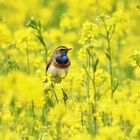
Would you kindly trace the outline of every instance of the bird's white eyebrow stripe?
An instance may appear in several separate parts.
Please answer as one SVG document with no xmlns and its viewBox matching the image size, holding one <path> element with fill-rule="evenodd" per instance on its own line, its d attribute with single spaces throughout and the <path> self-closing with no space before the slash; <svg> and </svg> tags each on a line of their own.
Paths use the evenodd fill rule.
<svg viewBox="0 0 140 140">
<path fill-rule="evenodd" d="M 66 48 L 61 48 L 58 50 L 66 50 Z"/>
</svg>

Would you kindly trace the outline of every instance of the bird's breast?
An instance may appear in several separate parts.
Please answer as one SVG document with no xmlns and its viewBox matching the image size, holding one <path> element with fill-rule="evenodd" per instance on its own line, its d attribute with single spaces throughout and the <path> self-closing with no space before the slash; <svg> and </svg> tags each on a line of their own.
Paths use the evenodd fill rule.
<svg viewBox="0 0 140 140">
<path fill-rule="evenodd" d="M 56 67 L 56 68 L 65 69 L 63 68 L 68 68 L 70 65 L 70 61 L 68 59 L 67 63 L 58 63 L 56 59 L 55 58 L 52 62 L 52 65 Z"/>
<path fill-rule="evenodd" d="M 59 75 L 59 76 L 63 74 L 67 74 L 69 69 L 69 67 L 65 68 L 63 68 L 55 67 L 52 63 L 48 69 L 48 72 L 52 73 L 52 75 L 55 75 L 53 76 L 58 75 Z"/>
<path fill-rule="evenodd" d="M 48 69 L 48 72 L 52 73 L 53 76 L 60 75 L 58 76 L 65 74 L 65 76 L 68 72 L 70 64 L 70 61 L 69 61 L 65 64 L 58 63 L 55 58 L 54 58 L 51 63 Z"/>
</svg>

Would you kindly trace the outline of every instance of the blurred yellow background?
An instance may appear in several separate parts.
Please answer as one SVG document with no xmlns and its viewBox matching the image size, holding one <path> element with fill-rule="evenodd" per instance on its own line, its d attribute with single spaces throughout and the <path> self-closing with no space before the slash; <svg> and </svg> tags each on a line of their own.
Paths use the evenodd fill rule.
<svg viewBox="0 0 140 140">
<path fill-rule="evenodd" d="M 0 139 L 7 140 L 15 139 L 32 140 L 70 140 L 94 140 L 139 140 L 140 138 L 140 73 L 140 30 L 139 26 L 140 22 L 140 0 L 84 0 L 86 1 L 77 0 L 0 0 Z M 45 74 L 46 62 L 51 55 L 54 49 L 60 45 L 64 45 L 72 49 L 69 55 L 71 62 L 70 70 L 68 76 L 63 80 L 61 84 L 56 84 L 54 88 L 51 85 L 51 80 L 47 83 L 42 83 L 46 77 Z M 45 43 L 44 46 L 37 36 L 38 34 L 36 27 L 40 25 L 42 38 Z M 62 87 L 68 95 L 68 99 L 65 104 L 63 101 Z M 111 86 L 110 58 L 111 57 L 113 83 Z M 111 92 L 111 87 L 115 89 L 113 99 L 110 98 Z M 53 94 L 54 90 L 58 97 L 59 103 L 56 102 Z M 111 54 L 109 54 L 109 46 L 107 41 L 110 43 Z M 99 61 L 96 69 L 95 67 L 96 59 Z M 107 30 L 109 34 L 109 40 L 107 40 Z M 44 47 L 47 49 L 47 56 L 45 53 Z M 31 27 L 32 24 L 35 28 Z"/>
</svg>

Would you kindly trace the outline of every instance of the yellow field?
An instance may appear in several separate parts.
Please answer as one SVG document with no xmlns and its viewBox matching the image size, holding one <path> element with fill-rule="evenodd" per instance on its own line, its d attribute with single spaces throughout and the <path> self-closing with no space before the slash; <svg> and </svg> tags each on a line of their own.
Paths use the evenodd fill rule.
<svg viewBox="0 0 140 140">
<path fill-rule="evenodd" d="M 138 0 L 56 0 L 0 0 L 0 140 L 140 140 L 140 26 L 140 1 Z M 60 84 L 54 83 L 49 79 L 50 75 L 46 76 L 45 71 L 46 65 L 54 49 L 61 45 L 63 45 L 73 49 L 68 53 L 71 63 L 70 71 L 67 76 Z"/>
</svg>

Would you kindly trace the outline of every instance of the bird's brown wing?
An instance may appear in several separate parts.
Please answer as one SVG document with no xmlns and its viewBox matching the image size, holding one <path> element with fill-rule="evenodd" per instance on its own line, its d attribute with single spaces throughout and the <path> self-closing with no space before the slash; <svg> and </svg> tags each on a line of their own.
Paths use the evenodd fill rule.
<svg viewBox="0 0 140 140">
<path fill-rule="evenodd" d="M 46 74 L 47 72 L 49 67 L 52 61 L 52 59 L 51 57 L 47 64 L 46 69 Z"/>
<path fill-rule="evenodd" d="M 47 64 L 46 69 L 46 74 L 51 63 L 55 56 L 55 53 L 53 53 L 50 59 Z"/>
</svg>

